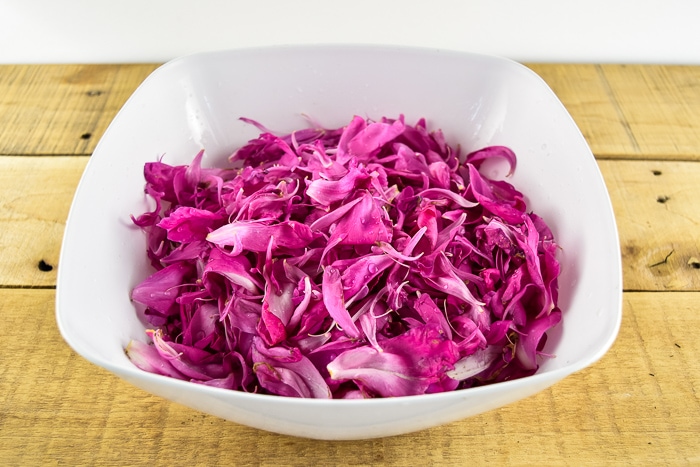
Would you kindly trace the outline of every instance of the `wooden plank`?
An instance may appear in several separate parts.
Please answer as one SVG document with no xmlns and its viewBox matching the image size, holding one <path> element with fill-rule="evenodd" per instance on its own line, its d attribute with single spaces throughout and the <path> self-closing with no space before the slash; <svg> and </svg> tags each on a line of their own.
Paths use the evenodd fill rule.
<svg viewBox="0 0 700 467">
<path fill-rule="evenodd" d="M 559 97 L 578 125 L 597 158 L 632 158 L 639 159 L 700 160 L 700 154 L 697 149 L 700 143 L 700 66 L 606 65 L 527 64 L 530 68 L 541 76 Z"/>
<path fill-rule="evenodd" d="M 10 157 L 0 157 L 0 221 L 2 225 L 0 232 L 0 286 L 40 287 L 45 286 L 55 286 L 58 260 L 65 223 L 75 190 L 89 157 L 80 156 Z"/>
<path fill-rule="evenodd" d="M 700 290 L 700 237 L 698 230 L 700 219 L 700 185 L 700 164 L 695 162 L 647 161 L 611 161 L 599 161 L 612 201 L 617 220 L 622 252 L 624 289 L 629 290 Z"/>
<path fill-rule="evenodd" d="M 624 286 L 626 290 L 700 290 L 700 237 L 696 233 L 700 215 L 700 190 L 696 182 L 700 179 L 700 164 L 692 162 L 600 160 L 599 164 L 611 196 L 618 224 L 623 260 Z M 0 235 L 0 286 L 55 286 L 56 269 L 45 273 L 38 268 L 39 261 L 44 260 L 48 265 L 56 266 L 67 213 L 77 184 L 84 169 L 87 157 L 0 157 L 0 217 L 6 224 Z"/>
<path fill-rule="evenodd" d="M 634 142 L 639 148 L 636 154 L 645 158 L 689 159 L 700 160 L 700 72 L 700 67 L 680 66 L 645 66 L 601 65 L 600 68 L 614 100 L 619 105 L 620 113 L 628 126 Z M 610 156 L 627 155 L 627 152 L 618 153 L 610 152 Z"/>
<path fill-rule="evenodd" d="M 0 289 L 0 308 L 6 345 L 0 357 L 0 465 L 98 465 L 116 463 L 122 465 L 164 465 L 219 464 L 233 460 L 240 465 L 417 465 L 463 465 L 465 458 L 476 464 L 492 463 L 497 465 L 622 464 L 672 465 L 700 463 L 700 366 L 695 364 L 700 342 L 690 330 L 700 328 L 700 315 L 696 311 L 700 293 L 625 293 L 622 330 L 615 344 L 601 361 L 533 397 L 486 414 L 422 432 L 384 439 L 339 443 L 305 440 L 262 432 L 196 412 L 138 390 L 77 356 L 61 339 L 54 320 L 54 294 L 52 290 Z"/>
<path fill-rule="evenodd" d="M 567 108 L 587 139 L 598 158 L 673 159 L 698 160 L 700 156 L 696 149 L 700 141 L 700 67 L 682 66 L 591 65 L 587 64 L 529 64 L 552 88 Z M 132 92 L 157 65 L 153 64 L 134 65 L 0 65 L 0 154 L 90 154 L 109 123 Z"/>
<path fill-rule="evenodd" d="M 131 65 L 0 65 L 0 154 L 90 154 L 116 113 L 136 88 L 156 66 L 151 64 Z"/>
</svg>

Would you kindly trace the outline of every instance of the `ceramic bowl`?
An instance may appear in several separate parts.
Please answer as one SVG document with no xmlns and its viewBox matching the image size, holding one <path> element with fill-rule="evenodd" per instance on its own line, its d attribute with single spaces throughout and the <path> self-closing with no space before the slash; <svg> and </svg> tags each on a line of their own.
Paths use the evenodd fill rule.
<svg viewBox="0 0 700 467">
<path fill-rule="evenodd" d="M 359 439 L 396 435 L 456 421 L 526 398 L 597 361 L 612 346 L 621 322 L 621 263 L 616 225 L 606 187 L 590 149 L 568 112 L 543 80 L 525 66 L 503 58 L 440 50 L 371 46 L 328 46 L 247 49 L 196 54 L 166 63 L 145 80 L 116 116 L 92 155 L 77 190 L 67 222 L 58 272 L 56 309 L 58 325 L 64 339 L 81 356 L 146 391 L 215 416 L 260 429 L 297 436 L 324 439 Z M 258 130 L 238 119 L 246 116 L 281 132 L 307 127 L 306 115 L 328 127 L 344 126 L 355 114 L 376 119 L 401 114 L 411 123 L 424 116 L 431 127 L 442 129 L 449 143 L 460 144 L 465 151 L 495 144 L 509 146 L 518 156 L 518 168 L 510 181 L 526 195 L 528 206 L 547 221 L 561 247 L 560 306 L 563 311 L 563 322 L 551 332 L 544 352 L 553 354 L 533 376 L 483 387 L 438 394 L 370 400 L 310 400 L 238 392 L 205 386 L 140 371 L 128 360 L 123 349 L 131 339 L 147 340 L 130 298 L 130 290 L 151 272 L 145 256 L 145 239 L 129 218 L 147 210 L 142 172 L 144 164 L 160 157 L 169 164 L 188 164 L 200 149 L 206 150 L 203 166 L 223 164 L 232 151 L 258 134 Z"/>
</svg>

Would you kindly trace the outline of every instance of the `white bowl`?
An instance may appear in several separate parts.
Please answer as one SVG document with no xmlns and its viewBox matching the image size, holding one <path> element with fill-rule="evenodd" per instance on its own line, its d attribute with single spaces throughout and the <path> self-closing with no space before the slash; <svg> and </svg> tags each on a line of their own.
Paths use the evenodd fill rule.
<svg viewBox="0 0 700 467">
<path fill-rule="evenodd" d="M 269 48 L 196 54 L 166 63 L 145 80 L 117 115 L 92 155 L 78 188 L 68 218 L 58 271 L 56 310 L 59 328 L 66 342 L 81 356 L 147 391 L 179 403 L 242 424 L 284 434 L 323 439 L 358 439 L 396 435 L 455 421 L 528 397 L 598 360 L 612 346 L 621 322 L 621 263 L 615 221 L 607 191 L 591 151 L 567 111 L 546 84 L 525 66 L 501 58 L 437 50 L 364 46 L 311 46 Z M 222 165 L 232 151 L 259 133 L 238 117 L 249 117 L 281 132 L 306 127 L 305 114 L 329 128 L 345 125 L 355 114 L 372 118 L 406 116 L 407 124 L 425 116 L 431 128 L 441 128 L 448 141 L 469 150 L 492 144 L 510 146 L 518 156 L 518 166 L 511 182 L 525 194 L 530 208 L 547 221 L 561 247 L 560 306 L 563 311 L 563 323 L 552 331 L 545 351 L 557 356 L 544 362 L 537 374 L 521 379 L 447 393 L 372 400 L 313 400 L 244 393 L 205 386 L 139 371 L 123 352 L 130 339 L 145 340 L 144 329 L 129 298 L 131 288 L 149 274 L 143 233 L 133 227 L 129 216 L 145 212 L 143 165 L 164 155 L 168 164 L 188 164 L 202 147 L 206 152 L 204 166 Z"/>
</svg>

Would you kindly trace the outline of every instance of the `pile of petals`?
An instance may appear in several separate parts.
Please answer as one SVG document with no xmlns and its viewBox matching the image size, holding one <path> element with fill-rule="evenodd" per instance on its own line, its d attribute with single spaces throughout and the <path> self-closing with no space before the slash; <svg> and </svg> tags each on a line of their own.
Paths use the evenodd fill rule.
<svg viewBox="0 0 700 467">
<path fill-rule="evenodd" d="M 133 220 L 147 235 L 147 253 L 155 272 L 132 290 L 132 299 L 149 326 L 147 343 L 134 339 L 125 350 L 133 363 L 143 370 L 206 385 L 256 393 L 319 398 L 376 398 L 434 393 L 484 385 L 531 375 L 537 370 L 548 330 L 559 323 L 562 314 L 557 306 L 558 248 L 544 220 L 527 211 L 523 195 L 505 180 L 491 180 L 478 171 L 485 161 L 501 157 L 514 171 L 517 156 L 507 147 L 493 146 L 463 155 L 447 144 L 441 131 L 429 131 L 423 118 L 411 127 L 402 117 L 375 121 L 355 116 L 346 127 L 335 129 L 310 128 L 280 136 L 245 118 L 263 133 L 231 155 L 229 168 L 203 168 L 201 151 L 188 166 L 170 166 L 161 161 L 145 164 L 146 193 L 156 206 Z"/>
</svg>

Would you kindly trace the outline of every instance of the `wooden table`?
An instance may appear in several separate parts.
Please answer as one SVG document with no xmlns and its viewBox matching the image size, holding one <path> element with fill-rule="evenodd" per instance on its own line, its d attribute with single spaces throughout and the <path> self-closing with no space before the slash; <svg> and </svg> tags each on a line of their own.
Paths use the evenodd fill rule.
<svg viewBox="0 0 700 467">
<path fill-rule="evenodd" d="M 54 297 L 60 244 L 69 205 L 88 158 L 113 116 L 140 82 L 157 66 L 142 65 L 0 66 L 0 328 L 3 344 L 0 354 L 0 465 L 276 465 L 310 465 L 589 464 L 700 464 L 700 240 L 700 67 L 530 64 L 553 88 L 575 119 L 592 148 L 610 191 L 619 226 L 624 268 L 624 318 L 616 344 L 601 361 L 536 396 L 474 418 L 409 435 L 357 442 L 320 442 L 267 433 L 202 414 L 140 391 L 79 357 L 61 339 L 54 319 Z"/>
</svg>

